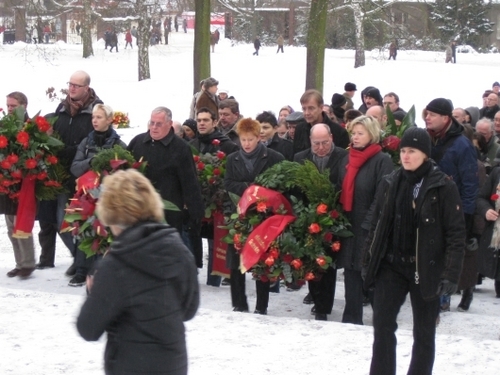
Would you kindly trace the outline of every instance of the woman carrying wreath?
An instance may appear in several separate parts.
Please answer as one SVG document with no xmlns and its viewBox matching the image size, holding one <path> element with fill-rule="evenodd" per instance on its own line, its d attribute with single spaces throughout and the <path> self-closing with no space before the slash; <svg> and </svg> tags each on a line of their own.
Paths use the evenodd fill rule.
<svg viewBox="0 0 500 375">
<path fill-rule="evenodd" d="M 338 268 L 344 268 L 345 300 L 345 306 L 342 319 L 342 323 L 363 324 L 363 281 L 361 276 L 362 258 L 363 247 L 369 230 L 374 211 L 374 199 L 379 188 L 383 176 L 393 171 L 393 165 L 390 157 L 382 152 L 382 148 L 379 144 L 381 133 L 380 125 L 377 120 L 369 116 L 360 116 L 352 121 L 352 141 L 348 154 L 340 165 L 340 179 L 342 183 L 342 189 L 340 201 L 351 225 L 350 229 L 354 236 L 340 240 L 342 244 L 337 263 Z"/>
<path fill-rule="evenodd" d="M 106 375 L 123 374 L 153 374 L 184 375 L 188 374 L 188 364 L 184 322 L 193 318 L 199 305 L 199 293 L 196 267 L 192 255 L 183 243 L 177 230 L 164 223 L 163 201 L 148 179 L 135 169 L 118 171 L 104 178 L 103 189 L 97 204 L 97 215 L 104 225 L 109 226 L 115 238 L 99 265 L 93 277 L 88 276 L 87 285 L 89 293 L 77 319 L 77 330 L 86 341 L 97 341 L 103 333 L 107 331 L 107 341 L 105 353 L 105 371 Z"/>
<path fill-rule="evenodd" d="M 447 293 L 452 294 L 456 291 L 461 271 L 464 254 L 466 231 L 461 199 L 456 185 L 448 176 L 441 172 L 429 157 L 431 153 L 431 139 L 425 129 L 413 127 L 405 131 L 400 144 L 401 168 L 384 177 L 378 192 L 370 233 L 367 240 L 363 270 L 365 276 L 364 289 L 373 288 L 373 319 L 374 335 L 373 352 L 370 375 L 396 375 L 396 345 L 397 315 L 409 292 L 413 316 L 413 346 L 408 375 L 431 375 L 435 356 L 435 342 L 436 322 L 439 312 L 440 296 Z"/>
<path fill-rule="evenodd" d="M 120 136 L 116 132 L 111 125 L 113 118 L 113 111 L 110 106 L 102 104 L 96 104 L 93 109 L 92 116 L 92 124 L 94 129 L 79 145 L 70 169 L 72 174 L 77 178 L 81 177 L 85 173 L 91 168 L 92 159 L 100 150 L 112 148 L 115 144 L 126 148 L 126 144 L 120 140 Z M 75 257 L 76 273 L 69 283 L 70 286 L 80 286 L 85 284 L 86 277 L 89 270 L 96 257 L 94 256 L 87 258 L 84 252 L 77 250 Z"/>
<path fill-rule="evenodd" d="M 259 141 L 260 137 L 260 126 L 259 122 L 250 118 L 244 118 L 237 123 L 236 128 L 241 146 L 240 150 L 229 155 L 226 164 L 226 172 L 224 181 L 224 185 L 227 191 L 235 194 L 242 197 L 244 191 L 252 184 L 257 176 L 272 166 L 284 160 L 284 157 L 279 153 L 268 148 Z M 242 274 L 240 270 L 240 257 L 233 245 L 228 245 L 226 265 L 231 271 L 231 296 L 233 311 L 244 312 L 248 312 L 249 309 L 245 292 L 245 273 Z M 269 296 L 269 291 L 270 283 L 256 280 L 257 299 L 255 313 L 265 315 L 267 311 Z"/>
</svg>

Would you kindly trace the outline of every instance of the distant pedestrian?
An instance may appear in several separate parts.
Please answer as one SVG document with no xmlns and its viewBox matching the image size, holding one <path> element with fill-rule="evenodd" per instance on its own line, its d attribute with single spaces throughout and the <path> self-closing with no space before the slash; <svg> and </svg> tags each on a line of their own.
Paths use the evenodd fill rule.
<svg viewBox="0 0 500 375">
<path fill-rule="evenodd" d="M 77 35 L 80 35 L 81 26 L 79 22 L 75 25 L 77 26 L 75 28 Z"/>
<path fill-rule="evenodd" d="M 178 16 L 176 15 L 174 19 L 174 23 L 175 31 L 178 32 L 179 25 L 178 20 Z"/>
<path fill-rule="evenodd" d="M 115 49 L 115 51 L 118 52 L 118 42 L 117 35 L 115 30 L 113 30 L 110 34 L 109 39 L 110 51 L 111 53 L 114 47 Z"/>
<path fill-rule="evenodd" d="M 184 33 L 187 33 L 187 19 L 184 18 L 182 22 Z"/>
<path fill-rule="evenodd" d="M 136 40 L 136 45 L 138 45 L 138 32 L 136 28 L 136 26 L 133 26 L 130 32 L 131 32 L 131 34 Z"/>
<path fill-rule="evenodd" d="M 104 35 L 105 49 L 106 51 L 107 49 L 108 48 L 106 47 L 111 46 L 110 41 L 111 36 L 111 32 L 109 28 L 105 31 Z"/>
<path fill-rule="evenodd" d="M 125 38 L 126 43 L 125 48 L 126 49 L 129 44 L 131 48 L 133 48 L 132 41 L 132 35 L 130 30 L 129 29 L 126 33 Z"/>
<path fill-rule="evenodd" d="M 278 39 L 277 40 L 278 47 L 277 52 L 278 53 L 279 53 L 280 49 L 283 54 L 284 52 L 283 47 L 284 43 L 284 39 L 282 35 L 279 35 Z"/>
<path fill-rule="evenodd" d="M 396 41 L 392 41 L 390 45 L 389 50 L 390 55 L 389 56 L 389 61 L 392 57 L 394 61 L 395 59 L 396 61 L 397 51 L 398 50 Z"/>
<path fill-rule="evenodd" d="M 261 46 L 261 43 L 258 37 L 256 37 L 254 41 L 254 44 L 255 52 L 252 54 L 258 56 L 259 50 Z"/>
</svg>

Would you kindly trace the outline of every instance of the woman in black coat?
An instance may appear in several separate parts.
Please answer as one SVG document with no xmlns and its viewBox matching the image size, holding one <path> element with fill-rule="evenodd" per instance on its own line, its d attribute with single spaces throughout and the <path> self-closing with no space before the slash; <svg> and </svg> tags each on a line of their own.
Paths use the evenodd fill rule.
<svg viewBox="0 0 500 375">
<path fill-rule="evenodd" d="M 257 176 L 272 166 L 285 159 L 282 155 L 274 151 L 269 149 L 259 141 L 260 131 L 260 123 L 250 118 L 246 118 L 238 121 L 236 130 L 239 136 L 241 146 L 240 150 L 229 155 L 227 160 L 224 184 L 226 190 L 241 197 L 243 193 L 254 181 Z M 245 290 L 245 274 L 240 272 L 240 257 L 233 246 L 228 246 L 226 264 L 231 271 L 231 298 L 233 307 L 233 311 L 246 312 L 249 310 Z M 263 315 L 267 314 L 270 283 L 256 280 L 257 300 L 255 312 Z"/>
<path fill-rule="evenodd" d="M 345 306 L 342 319 L 342 323 L 363 324 L 363 294 L 361 272 L 363 247 L 369 230 L 374 208 L 374 199 L 379 188 L 383 176 L 393 171 L 393 165 L 389 156 L 383 152 L 379 144 L 380 136 L 380 126 L 376 119 L 366 116 L 361 116 L 352 121 L 352 143 L 348 153 L 340 165 L 340 178 L 342 189 L 340 201 L 349 220 L 354 237 L 341 238 L 341 249 L 338 255 L 337 268 L 344 268 L 345 298 Z"/>
<path fill-rule="evenodd" d="M 275 116 L 272 112 L 264 111 L 255 118 L 261 124 L 260 141 L 264 144 L 269 148 L 282 154 L 286 160 L 293 161 L 294 153 L 293 147 L 293 143 L 285 139 L 279 137 L 277 132 L 278 128 L 278 122 Z"/>
<path fill-rule="evenodd" d="M 105 371 L 106 375 L 143 374 L 184 375 L 188 374 L 188 365 L 184 322 L 194 317 L 199 304 L 199 294 L 196 267 L 191 253 L 185 246 L 176 230 L 164 223 L 163 201 L 147 178 L 133 168 L 126 171 L 118 171 L 104 179 L 104 188 L 98 201 L 97 212 L 101 221 L 110 228 L 115 238 L 96 270 L 95 275 L 87 278 L 88 296 L 78 316 L 77 328 L 81 336 L 88 341 L 97 341 L 104 332 L 108 333 L 105 354 Z"/>
<path fill-rule="evenodd" d="M 378 193 L 370 233 L 366 242 L 364 269 L 364 289 L 373 289 L 373 320 L 374 334 L 373 353 L 370 375 L 396 375 L 396 343 L 397 315 L 409 292 L 414 321 L 413 334 L 414 340 L 408 375 L 431 375 L 435 356 L 435 341 L 436 321 L 439 311 L 439 297 L 444 294 L 453 294 L 456 290 L 462 267 L 465 244 L 465 221 L 459 192 L 454 182 L 437 168 L 429 158 L 431 151 L 431 140 L 426 130 L 414 127 L 406 130 L 400 143 L 402 167 L 384 178 Z"/>
</svg>

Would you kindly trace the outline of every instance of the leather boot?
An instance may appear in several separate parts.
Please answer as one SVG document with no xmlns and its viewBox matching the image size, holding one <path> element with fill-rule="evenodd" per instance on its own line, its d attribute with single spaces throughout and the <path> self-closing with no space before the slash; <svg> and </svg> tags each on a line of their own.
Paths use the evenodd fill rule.
<svg viewBox="0 0 500 375">
<path fill-rule="evenodd" d="M 495 280 L 495 284 L 494 284 L 495 286 L 496 298 L 500 298 L 500 280 Z"/>
<path fill-rule="evenodd" d="M 458 306 L 458 311 L 463 312 L 468 311 L 471 303 L 473 299 L 473 287 L 471 287 L 463 290 L 462 297 L 460 302 Z"/>
</svg>

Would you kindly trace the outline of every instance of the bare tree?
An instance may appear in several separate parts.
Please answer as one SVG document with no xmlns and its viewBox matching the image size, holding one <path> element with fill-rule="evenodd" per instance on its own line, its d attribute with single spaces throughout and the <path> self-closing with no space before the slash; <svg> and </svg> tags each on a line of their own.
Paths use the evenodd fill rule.
<svg viewBox="0 0 500 375">
<path fill-rule="evenodd" d="M 325 38 L 327 11 L 328 0 L 311 0 L 311 5 L 309 17 L 309 22 L 307 36 L 306 78 L 306 89 L 316 89 L 321 92 L 323 91 L 324 69 L 325 45 Z"/>
<path fill-rule="evenodd" d="M 83 5 L 84 15 L 82 25 L 81 35 L 83 47 L 83 58 L 87 58 L 94 55 L 92 43 L 92 37 L 91 33 L 92 25 L 92 15 L 91 0 L 84 0 Z"/>
<path fill-rule="evenodd" d="M 193 71 L 194 83 L 193 94 L 199 90 L 199 84 L 200 80 L 210 76 L 211 72 L 210 57 L 210 27 L 211 7 L 209 1 L 201 0 L 195 0 L 195 31 L 193 55 Z"/>
</svg>

